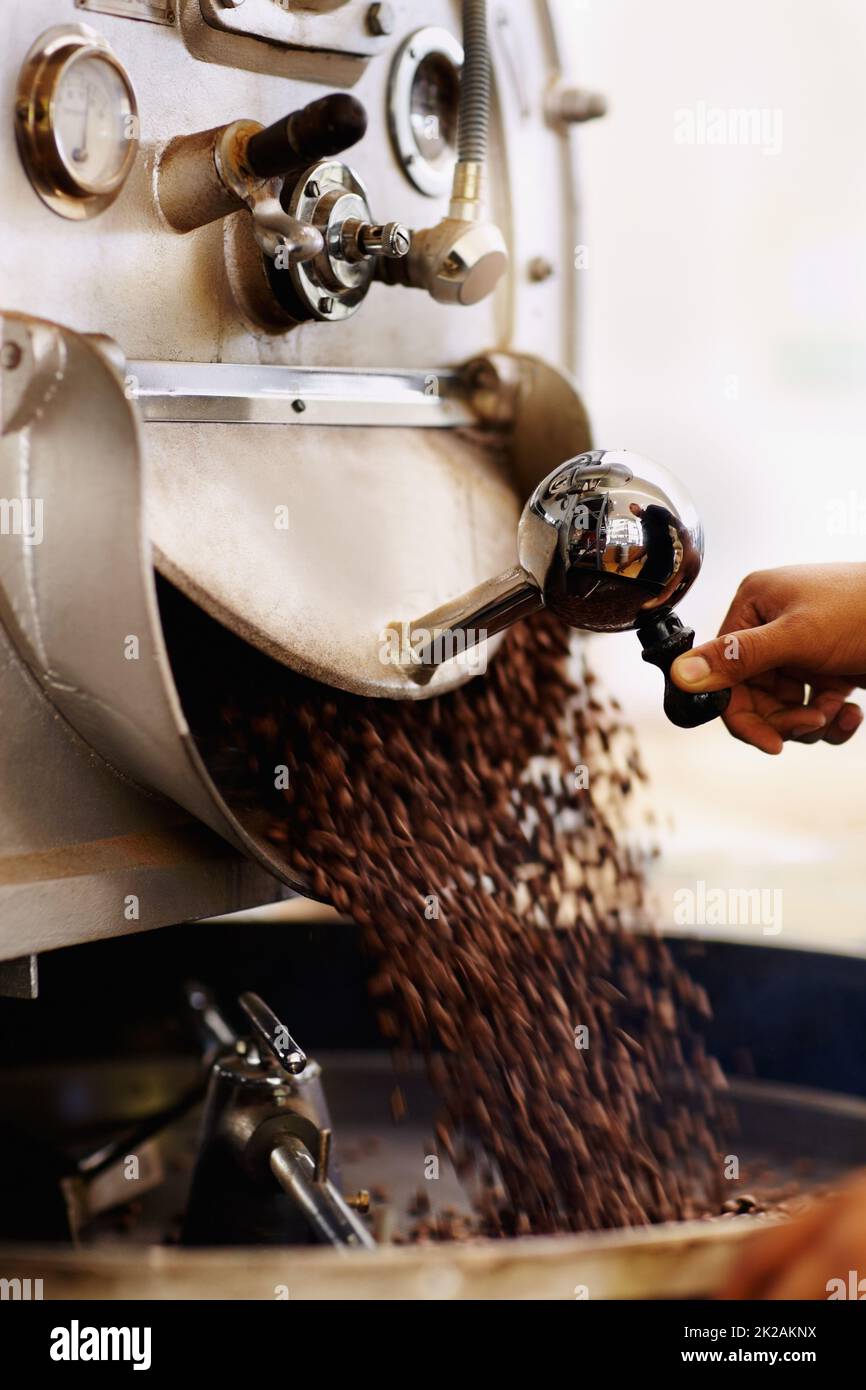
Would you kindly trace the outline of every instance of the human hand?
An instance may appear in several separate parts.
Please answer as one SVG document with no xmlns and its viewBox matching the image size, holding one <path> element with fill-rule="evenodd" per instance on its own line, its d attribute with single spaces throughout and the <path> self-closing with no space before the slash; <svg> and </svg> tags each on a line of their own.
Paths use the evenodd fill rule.
<svg viewBox="0 0 866 1390">
<path fill-rule="evenodd" d="M 848 699 L 854 689 L 866 683 L 866 564 L 826 564 L 756 572 L 741 582 L 716 639 L 676 659 L 670 676 L 683 691 L 710 691 L 733 688 L 724 721 L 731 734 L 769 754 L 781 753 L 785 740 L 845 744 L 862 722 L 863 710 Z"/>
</svg>

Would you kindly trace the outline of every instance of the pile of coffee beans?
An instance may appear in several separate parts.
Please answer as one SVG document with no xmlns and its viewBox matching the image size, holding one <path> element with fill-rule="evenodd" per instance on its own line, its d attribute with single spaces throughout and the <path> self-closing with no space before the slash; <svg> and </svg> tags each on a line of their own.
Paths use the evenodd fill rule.
<svg viewBox="0 0 866 1390">
<path fill-rule="evenodd" d="M 477 1185 L 483 1230 L 494 1233 L 577 1231 L 689 1217 L 719 1207 L 722 1182 L 718 1130 L 723 1078 L 700 1038 L 708 1001 L 647 925 L 642 860 L 624 831 L 631 791 L 643 775 L 633 740 L 616 704 L 607 702 L 563 627 L 543 615 L 513 629 L 486 672 L 455 693 L 414 703 L 360 698 L 326 688 L 280 668 L 223 706 L 220 742 L 270 796 L 268 835 L 313 891 L 358 922 L 373 964 L 371 986 L 382 1031 L 400 1055 L 421 1049 L 443 1109 L 435 1131 L 437 1148 Z M 289 774 L 274 792 L 275 769 L 286 766 Z"/>
</svg>

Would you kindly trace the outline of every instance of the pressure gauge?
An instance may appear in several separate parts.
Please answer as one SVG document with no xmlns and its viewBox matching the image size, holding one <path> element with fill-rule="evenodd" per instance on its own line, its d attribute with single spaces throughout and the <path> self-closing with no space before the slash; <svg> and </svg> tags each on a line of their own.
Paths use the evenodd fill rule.
<svg viewBox="0 0 866 1390">
<path fill-rule="evenodd" d="M 74 221 L 93 217 L 110 205 L 119 194 L 135 162 L 139 141 L 138 112 L 134 90 L 126 71 L 102 36 L 85 25 L 55 27 L 43 34 L 28 54 L 19 79 L 16 110 L 16 130 L 20 155 L 30 181 L 41 198 L 55 212 Z"/>
<path fill-rule="evenodd" d="M 442 196 L 450 191 L 456 155 L 460 86 L 463 51 L 459 42 L 448 31 L 432 27 L 418 30 L 407 38 L 396 54 L 389 82 L 389 122 L 393 143 L 405 173 L 420 191 L 430 196 Z"/>
</svg>

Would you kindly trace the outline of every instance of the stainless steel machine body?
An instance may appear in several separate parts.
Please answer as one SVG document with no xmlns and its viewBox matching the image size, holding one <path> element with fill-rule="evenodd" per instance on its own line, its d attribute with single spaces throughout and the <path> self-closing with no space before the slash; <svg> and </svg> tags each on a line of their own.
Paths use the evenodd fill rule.
<svg viewBox="0 0 866 1390">
<path fill-rule="evenodd" d="M 469 163 L 450 203 L 461 7 L 446 0 L 388 5 L 154 0 L 11 0 L 4 8 L 0 81 L 9 118 L 0 126 L 0 310 L 2 314 L 0 606 L 5 727 L 0 815 L 0 959 L 273 900 L 292 885 L 274 852 L 240 825 L 198 756 L 172 676 L 154 590 L 154 566 L 208 613 L 278 660 L 349 689 L 413 699 L 459 683 L 473 673 L 455 663 L 422 692 L 377 658 L 370 637 L 398 613 L 423 612 L 513 562 L 513 533 L 525 495 L 553 465 L 589 445 L 585 414 L 570 379 L 576 365 L 575 172 L 570 124 L 604 108 L 578 99 L 561 72 L 554 11 L 542 0 L 498 5 L 491 14 L 492 105 L 486 175 L 489 220 L 508 248 L 507 272 L 469 216 L 485 185 Z M 402 254 L 399 226 L 416 229 L 403 272 L 381 269 L 349 317 L 318 305 L 300 322 L 272 291 L 273 258 L 285 249 L 292 276 L 320 244 L 317 231 L 292 242 L 269 180 L 232 184 L 224 208 L 202 211 L 206 192 L 190 175 L 188 231 L 177 228 L 184 181 L 161 176 L 179 137 L 192 160 L 200 133 L 238 128 L 268 144 L 285 114 L 342 89 L 367 111 L 366 135 L 338 158 L 368 197 L 351 206 L 354 255 Z M 473 255 L 495 257 L 478 303 L 435 278 L 466 275 Z M 114 154 L 105 133 L 113 102 L 123 114 L 129 147 Z"/>
</svg>

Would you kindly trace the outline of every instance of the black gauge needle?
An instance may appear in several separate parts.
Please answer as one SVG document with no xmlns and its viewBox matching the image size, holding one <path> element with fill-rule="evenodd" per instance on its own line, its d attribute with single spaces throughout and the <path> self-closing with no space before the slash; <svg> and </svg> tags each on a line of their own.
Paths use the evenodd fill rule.
<svg viewBox="0 0 866 1390">
<path fill-rule="evenodd" d="M 87 142 L 89 126 L 90 92 L 90 85 L 88 82 L 85 87 L 85 98 L 84 119 L 82 135 L 82 139 L 80 145 L 73 150 L 72 155 L 73 160 L 78 163 L 84 163 L 87 157 Z"/>
</svg>

